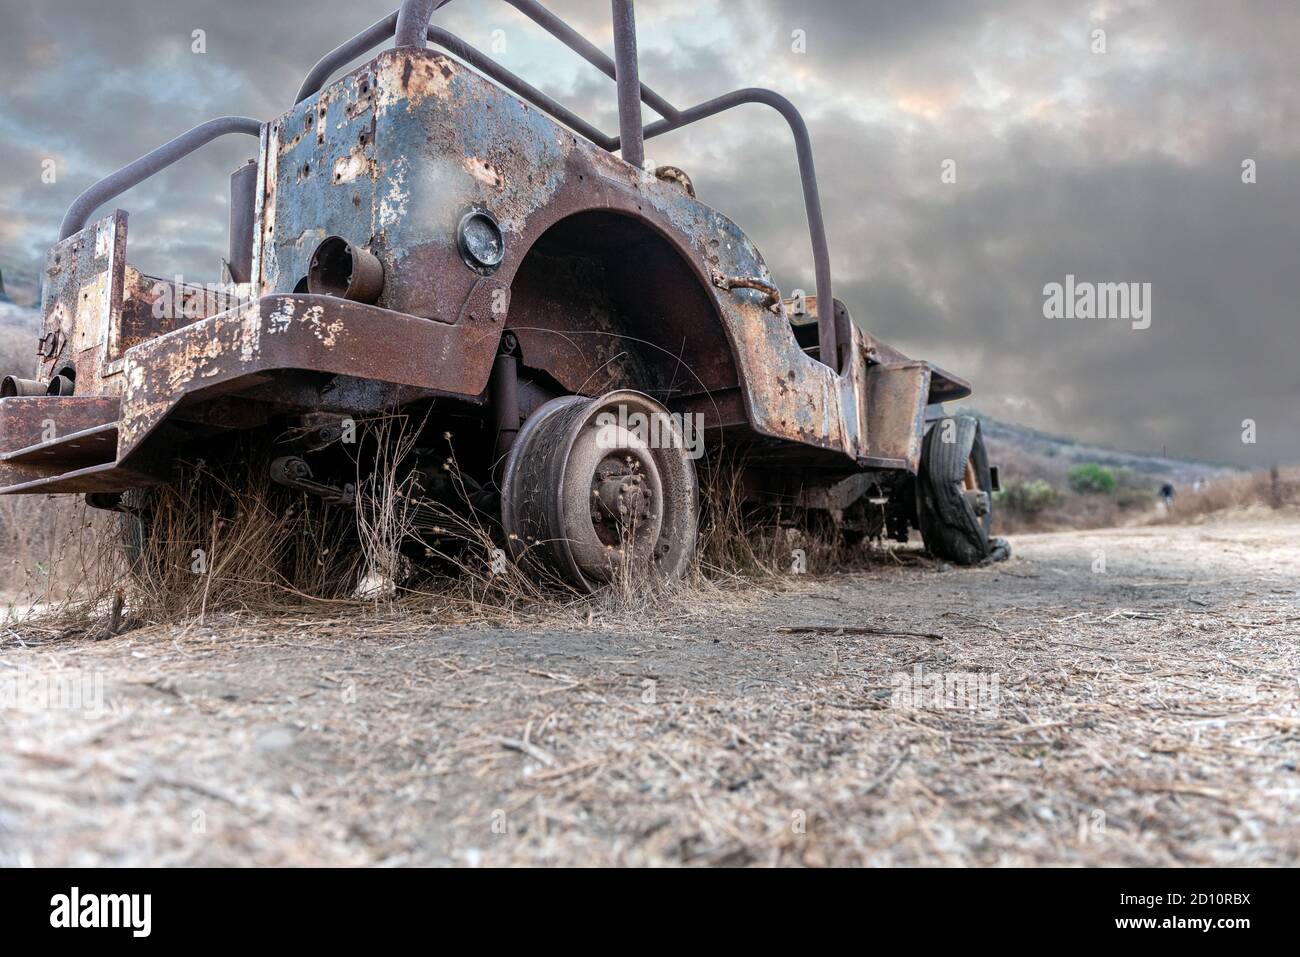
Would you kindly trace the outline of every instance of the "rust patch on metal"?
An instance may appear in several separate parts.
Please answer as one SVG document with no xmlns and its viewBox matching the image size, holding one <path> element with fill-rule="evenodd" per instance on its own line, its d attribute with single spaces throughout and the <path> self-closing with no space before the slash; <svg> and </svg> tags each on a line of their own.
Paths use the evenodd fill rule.
<svg viewBox="0 0 1300 957">
<path fill-rule="evenodd" d="M 504 189 L 505 181 L 500 170 L 493 166 L 492 162 L 476 157 L 467 157 L 465 163 L 466 168 L 475 179 L 496 190 Z"/>
<path fill-rule="evenodd" d="M 128 353 L 123 394 L 120 456 L 126 458 L 182 399 L 210 394 L 228 397 L 264 382 L 265 374 L 279 370 L 306 370 L 411 387 L 435 394 L 477 399 L 484 393 L 500 333 L 493 320 L 468 313 L 465 321 L 449 326 L 329 296 L 268 296 L 241 308 L 205 319 L 146 342 Z"/>
</svg>

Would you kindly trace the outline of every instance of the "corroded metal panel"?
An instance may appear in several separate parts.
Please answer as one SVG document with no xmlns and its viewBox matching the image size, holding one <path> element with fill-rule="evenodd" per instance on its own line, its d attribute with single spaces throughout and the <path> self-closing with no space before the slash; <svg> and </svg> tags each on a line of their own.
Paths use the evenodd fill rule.
<svg viewBox="0 0 1300 957">
<path fill-rule="evenodd" d="M 931 385 L 931 366 L 927 363 L 916 361 L 872 365 L 867 372 L 864 392 L 868 412 L 866 461 L 871 467 L 902 469 L 915 474 L 919 465 L 926 407 Z"/>
<path fill-rule="evenodd" d="M 77 380 L 97 392 L 102 381 L 117 370 L 105 366 L 105 356 L 117 349 L 120 356 L 119 341 L 125 263 L 127 214 L 119 210 L 53 246 L 47 256 L 42 307 L 44 322 L 37 371 L 38 378 L 46 379 L 64 369 L 74 368 Z"/>
<path fill-rule="evenodd" d="M 126 355 L 118 459 L 124 462 L 182 400 L 232 394 L 265 382 L 269 373 L 282 370 L 307 370 L 411 387 L 428 393 L 474 399 L 484 394 L 500 331 L 494 317 L 468 313 L 463 323 L 448 325 L 327 296 L 272 296 L 219 315 L 203 319 L 131 349 Z"/>
<path fill-rule="evenodd" d="M 15 485 L 52 473 L 66 471 L 70 466 L 88 458 L 92 461 L 99 462 L 114 458 L 115 436 L 108 436 L 118 418 L 119 399 L 109 396 L 83 396 L 61 397 L 36 396 L 32 397 L 11 397 L 0 400 L 0 489 Z M 77 441 L 77 436 L 85 436 L 86 442 Z M 59 439 L 70 440 L 57 445 Z"/>
<path fill-rule="evenodd" d="M 447 56 L 427 50 L 391 50 L 271 124 L 266 161 L 269 198 L 264 196 L 261 269 L 264 291 L 290 292 L 303 274 L 313 242 L 329 231 L 372 250 L 385 265 L 386 287 L 380 306 L 454 323 L 478 277 L 459 260 L 455 228 L 466 208 L 479 204 L 499 220 L 506 238 L 506 256 L 495 278 L 508 285 L 535 241 L 560 220 L 584 211 L 604 210 L 639 219 L 666 238 L 689 265 L 693 281 L 707 292 L 732 353 L 750 423 L 760 434 L 841 452 L 855 460 L 864 450 L 857 394 L 832 369 L 805 354 L 796 342 L 783 306 L 769 307 L 769 296 L 758 288 L 717 289 L 716 278 L 749 278 L 771 283 L 771 274 L 754 245 L 733 222 L 691 196 L 677 184 L 631 166 L 571 132 Z"/>
<path fill-rule="evenodd" d="M 231 307 L 233 298 L 221 292 L 144 275 L 127 262 L 127 213 L 119 210 L 53 246 L 47 257 L 43 303 L 44 324 L 37 370 L 38 378 L 45 379 L 71 366 L 75 371 L 78 394 L 118 395 L 121 390 L 122 360 L 127 350 L 156 336 Z"/>
</svg>

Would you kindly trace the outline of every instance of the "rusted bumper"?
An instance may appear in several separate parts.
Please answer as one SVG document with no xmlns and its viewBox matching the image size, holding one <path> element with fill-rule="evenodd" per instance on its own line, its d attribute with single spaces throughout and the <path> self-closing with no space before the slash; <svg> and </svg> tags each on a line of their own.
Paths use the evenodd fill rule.
<svg viewBox="0 0 1300 957">
<path fill-rule="evenodd" d="M 185 438 L 186 422 L 201 421 L 207 426 L 242 427 L 229 399 L 256 395 L 267 383 L 303 372 L 320 375 L 297 378 L 292 389 L 278 390 L 276 405 L 281 409 L 377 411 L 417 398 L 440 395 L 479 401 L 485 392 L 501 331 L 486 296 L 480 304 L 472 294 L 457 322 L 446 323 L 325 296 L 275 294 L 196 322 L 126 350 L 119 395 L 0 399 L 0 493 L 118 491 L 167 479 L 165 447 Z"/>
</svg>

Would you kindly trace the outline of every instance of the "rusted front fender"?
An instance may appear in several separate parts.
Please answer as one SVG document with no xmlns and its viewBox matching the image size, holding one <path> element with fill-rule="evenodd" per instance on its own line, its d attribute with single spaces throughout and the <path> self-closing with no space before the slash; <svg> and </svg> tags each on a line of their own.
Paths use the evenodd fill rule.
<svg viewBox="0 0 1300 957">
<path fill-rule="evenodd" d="M 320 389 L 296 401 L 309 407 L 317 394 L 321 407 L 328 404 L 338 382 L 361 383 L 351 404 L 363 412 L 368 400 L 377 412 L 393 402 L 426 396 L 450 396 L 472 401 L 483 398 L 501 332 L 487 297 L 471 297 L 457 323 L 444 323 L 326 296 L 272 295 L 177 329 L 125 351 L 122 373 L 124 381 L 121 399 L 80 395 L 64 398 L 0 399 L 0 492 L 118 490 L 138 486 L 157 457 L 149 439 L 179 409 L 256 390 L 285 372 L 323 373 Z M 86 443 L 87 431 L 115 438 L 115 442 Z"/>
</svg>

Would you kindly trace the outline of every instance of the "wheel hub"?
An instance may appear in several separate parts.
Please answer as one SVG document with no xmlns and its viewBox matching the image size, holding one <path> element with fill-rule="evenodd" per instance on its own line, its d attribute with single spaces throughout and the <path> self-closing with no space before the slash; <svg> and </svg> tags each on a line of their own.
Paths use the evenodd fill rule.
<svg viewBox="0 0 1300 957">
<path fill-rule="evenodd" d="M 608 529 L 625 530 L 634 534 L 636 529 L 643 526 L 652 518 L 651 503 L 654 496 L 638 461 L 629 457 L 621 462 L 611 456 L 603 461 L 593 475 L 591 482 L 593 505 L 591 516 L 598 533 Z"/>
<path fill-rule="evenodd" d="M 502 518 L 514 556 L 589 591 L 620 575 L 678 577 L 693 553 L 696 530 L 697 489 L 693 464 L 681 444 L 649 442 L 640 429 L 627 425 L 646 416 L 669 415 L 660 404 L 638 392 L 615 392 L 599 398 L 565 397 L 546 404 L 525 422 L 507 460 L 503 481 Z"/>
</svg>

